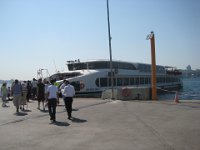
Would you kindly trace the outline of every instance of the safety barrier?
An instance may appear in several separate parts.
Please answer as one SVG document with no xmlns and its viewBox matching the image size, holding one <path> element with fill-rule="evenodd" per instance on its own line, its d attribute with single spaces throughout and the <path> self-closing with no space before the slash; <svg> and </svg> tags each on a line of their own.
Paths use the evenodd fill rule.
<svg viewBox="0 0 200 150">
<path fill-rule="evenodd" d="M 123 100 L 149 100 L 150 98 L 150 88 L 142 87 L 124 87 L 122 88 L 114 89 L 113 96 L 114 99 Z M 111 99 L 112 90 L 110 89 L 103 91 L 102 94 L 101 98 L 104 99 Z"/>
</svg>

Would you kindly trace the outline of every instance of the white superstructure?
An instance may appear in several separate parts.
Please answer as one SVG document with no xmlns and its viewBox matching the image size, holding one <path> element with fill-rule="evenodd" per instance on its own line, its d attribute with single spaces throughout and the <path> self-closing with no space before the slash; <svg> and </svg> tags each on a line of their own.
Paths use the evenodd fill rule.
<svg viewBox="0 0 200 150">
<path fill-rule="evenodd" d="M 67 65 L 68 67 L 68 71 L 60 73 L 57 73 L 51 76 L 51 78 L 55 78 L 58 84 L 62 83 L 63 80 L 66 79 L 70 81 L 72 85 L 74 85 L 77 94 L 98 93 L 111 88 L 111 82 L 110 61 L 108 60 L 92 60 L 88 61 L 82 61 L 84 62 L 76 61 L 68 61 Z M 134 63 L 122 61 L 112 61 L 113 71 L 113 78 L 114 88 L 131 87 L 147 87 L 151 88 L 151 65 L 142 63 Z M 173 68 L 162 66 L 157 65 L 156 69 L 157 83 L 157 87 L 162 89 L 181 88 L 182 86 L 182 82 L 180 79 L 181 72 Z"/>
</svg>

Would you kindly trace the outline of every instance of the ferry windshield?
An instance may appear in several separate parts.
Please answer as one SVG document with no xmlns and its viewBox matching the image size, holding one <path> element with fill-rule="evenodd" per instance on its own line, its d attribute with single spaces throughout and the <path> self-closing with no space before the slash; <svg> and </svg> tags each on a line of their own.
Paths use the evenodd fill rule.
<svg viewBox="0 0 200 150">
<path fill-rule="evenodd" d="M 68 64 L 68 70 L 73 71 L 71 70 L 76 70 L 91 69 L 109 69 L 110 67 L 110 62 L 108 61 L 95 61 L 95 62 L 79 63 L 72 63 Z M 135 66 L 134 65 L 130 63 L 120 62 L 113 62 L 113 68 L 118 69 L 136 70 Z"/>
</svg>

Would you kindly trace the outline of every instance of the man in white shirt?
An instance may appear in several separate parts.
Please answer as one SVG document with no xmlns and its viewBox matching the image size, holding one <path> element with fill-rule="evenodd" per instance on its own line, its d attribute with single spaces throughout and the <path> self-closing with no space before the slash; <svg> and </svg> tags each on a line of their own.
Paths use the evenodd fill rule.
<svg viewBox="0 0 200 150">
<path fill-rule="evenodd" d="M 55 80 L 52 79 L 50 82 L 51 82 L 51 86 L 50 84 L 47 89 L 48 108 L 50 117 L 51 123 L 55 123 L 56 121 L 56 109 L 57 103 L 59 103 L 58 89 L 54 84 Z"/>
<path fill-rule="evenodd" d="M 60 94 L 61 93 L 63 100 L 64 104 L 65 103 L 64 99 L 64 95 L 63 94 L 64 88 L 66 85 L 66 80 L 63 80 L 63 82 L 60 87 L 59 90 Z"/>
<path fill-rule="evenodd" d="M 72 109 L 73 98 L 75 94 L 75 90 L 73 86 L 71 85 L 70 84 L 68 80 L 66 80 L 66 86 L 64 88 L 63 95 L 64 97 L 65 107 L 67 111 L 69 121 L 70 119 L 71 121 L 71 119 L 72 115 L 71 117 Z"/>
</svg>

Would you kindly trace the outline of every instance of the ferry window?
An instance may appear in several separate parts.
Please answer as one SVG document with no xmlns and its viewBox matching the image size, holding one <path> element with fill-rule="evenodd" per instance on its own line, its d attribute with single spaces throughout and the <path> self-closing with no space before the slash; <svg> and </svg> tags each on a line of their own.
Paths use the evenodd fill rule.
<svg viewBox="0 0 200 150">
<path fill-rule="evenodd" d="M 146 64 L 140 64 L 139 63 L 138 68 L 141 72 L 150 72 L 151 70 L 151 66 Z"/>
<path fill-rule="evenodd" d="M 139 85 L 139 78 L 135 78 L 135 81 L 136 85 Z"/>
<path fill-rule="evenodd" d="M 116 84 L 116 80 L 117 79 L 113 78 L 113 86 L 117 85 Z M 111 78 L 109 78 L 109 86 L 111 86 Z"/>
<path fill-rule="evenodd" d="M 122 86 L 122 80 L 123 82 L 122 78 L 117 78 L 117 86 Z"/>
<path fill-rule="evenodd" d="M 68 70 L 72 71 L 70 70 L 76 70 L 87 69 L 87 64 L 83 63 L 71 63 L 73 64 L 68 64 Z"/>
<path fill-rule="evenodd" d="M 99 78 L 98 77 L 95 81 L 96 86 L 99 87 L 100 86 L 99 82 Z"/>
<path fill-rule="evenodd" d="M 107 78 L 100 78 L 100 86 L 103 87 L 107 87 Z"/>
<path fill-rule="evenodd" d="M 156 69 L 158 73 L 164 73 L 165 71 L 164 67 L 160 66 L 157 66 Z"/>
<path fill-rule="evenodd" d="M 127 63 L 120 63 L 122 62 L 118 63 L 118 68 L 121 69 L 134 70 L 136 70 L 135 66 L 133 64 Z"/>
<path fill-rule="evenodd" d="M 123 81 L 123 85 L 129 85 L 129 78 L 124 78 Z"/>
<path fill-rule="evenodd" d="M 146 77 L 145 80 L 145 84 L 149 84 L 150 82 L 149 83 L 149 78 Z"/>
<path fill-rule="evenodd" d="M 89 62 L 88 64 L 88 68 L 91 69 L 105 69 L 110 68 L 110 64 L 111 63 L 107 62 L 101 61 L 103 62 Z"/>
<path fill-rule="evenodd" d="M 134 78 L 130 78 L 130 85 L 135 85 L 135 82 Z"/>
<path fill-rule="evenodd" d="M 156 79 L 157 84 L 158 83 L 160 83 L 160 78 L 158 76 Z"/>
<path fill-rule="evenodd" d="M 140 79 L 140 84 L 145 84 L 145 81 L 143 77 L 141 78 Z"/>
<path fill-rule="evenodd" d="M 166 80 L 167 83 L 171 82 L 170 81 L 170 77 L 167 77 Z"/>
</svg>

